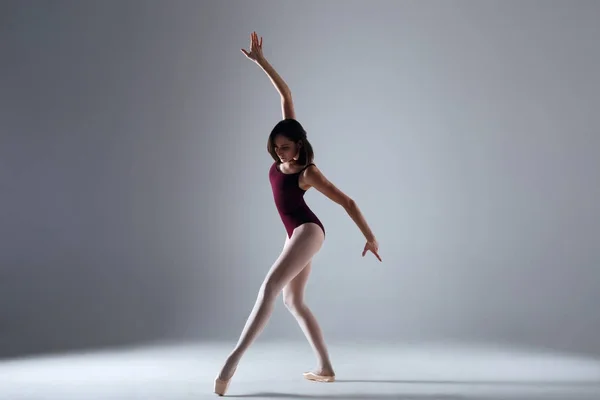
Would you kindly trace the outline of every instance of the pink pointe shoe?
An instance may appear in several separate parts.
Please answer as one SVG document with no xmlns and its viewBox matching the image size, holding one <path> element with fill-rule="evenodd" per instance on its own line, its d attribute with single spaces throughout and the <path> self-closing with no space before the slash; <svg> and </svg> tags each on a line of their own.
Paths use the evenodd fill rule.
<svg viewBox="0 0 600 400">
<path fill-rule="evenodd" d="M 226 392 L 228 388 L 230 381 L 230 379 L 225 381 L 218 378 L 215 379 L 214 388 L 214 393 L 220 396 L 223 396 Z"/>
<path fill-rule="evenodd" d="M 227 391 L 230 382 L 233 375 L 227 380 L 222 380 L 218 378 L 220 377 L 215 378 L 214 387 L 214 393 L 220 396 L 223 396 Z M 233 373 L 234 375 L 237 368 L 237 367 L 234 369 Z"/>
<path fill-rule="evenodd" d="M 308 380 L 320 382 L 334 382 L 335 380 L 335 376 L 319 375 L 310 371 L 308 372 L 303 373 L 304 378 Z"/>
</svg>

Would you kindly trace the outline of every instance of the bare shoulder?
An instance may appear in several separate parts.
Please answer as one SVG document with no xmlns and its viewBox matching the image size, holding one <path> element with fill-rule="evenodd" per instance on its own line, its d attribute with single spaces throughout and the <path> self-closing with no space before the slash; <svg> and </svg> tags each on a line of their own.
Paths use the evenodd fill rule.
<svg viewBox="0 0 600 400">
<path fill-rule="evenodd" d="M 305 190 L 311 187 L 313 187 L 330 199 L 336 203 L 341 205 L 344 207 L 349 207 L 353 200 L 338 188 L 330 181 L 329 181 L 317 166 L 311 165 L 302 172 L 300 182 L 301 188 Z"/>
<path fill-rule="evenodd" d="M 322 188 L 326 186 L 333 186 L 333 183 L 329 181 L 322 170 L 316 165 L 313 164 L 308 167 L 302 172 L 304 179 L 309 185 L 318 189 Z"/>
<path fill-rule="evenodd" d="M 307 190 L 315 185 L 313 184 L 317 182 L 324 176 L 318 167 L 314 164 L 310 164 L 301 172 L 299 182 L 300 186 L 303 190 Z"/>
<path fill-rule="evenodd" d="M 305 175 L 311 176 L 316 174 L 317 175 L 322 175 L 322 174 L 319 168 L 313 163 L 310 163 L 302 172 L 302 174 Z"/>
</svg>

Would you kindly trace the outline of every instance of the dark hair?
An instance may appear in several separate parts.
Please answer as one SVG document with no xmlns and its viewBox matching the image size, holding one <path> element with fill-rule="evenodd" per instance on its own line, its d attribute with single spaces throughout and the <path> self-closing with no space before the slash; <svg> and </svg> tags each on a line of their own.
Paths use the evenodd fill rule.
<svg viewBox="0 0 600 400">
<path fill-rule="evenodd" d="M 314 152 L 312 146 L 308 140 L 307 137 L 306 131 L 298 121 L 290 118 L 291 119 L 285 119 L 277 123 L 270 133 L 267 144 L 267 151 L 277 163 L 281 163 L 281 162 L 275 151 L 275 137 L 280 134 L 296 144 L 300 143 L 301 147 L 300 146 L 297 163 L 301 165 L 306 165 L 313 162 L 314 156 Z"/>
</svg>

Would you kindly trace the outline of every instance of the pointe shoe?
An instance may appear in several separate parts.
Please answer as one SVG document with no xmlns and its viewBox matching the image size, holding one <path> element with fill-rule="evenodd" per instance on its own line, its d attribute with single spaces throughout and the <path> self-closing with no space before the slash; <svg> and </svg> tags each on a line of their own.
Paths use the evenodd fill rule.
<svg viewBox="0 0 600 400">
<path fill-rule="evenodd" d="M 227 391 L 230 382 L 233 375 L 232 376 L 232 377 L 227 380 L 222 380 L 217 376 L 214 383 L 214 393 L 220 396 L 223 396 Z M 237 368 L 237 367 L 234 369 L 233 373 L 234 375 Z"/>
<path fill-rule="evenodd" d="M 315 373 L 308 371 L 310 372 L 304 372 L 303 375 L 305 379 L 313 381 L 322 382 L 334 382 L 335 380 L 335 376 L 319 375 Z"/>
<path fill-rule="evenodd" d="M 220 396 L 223 396 L 226 392 L 228 388 L 231 379 L 224 381 L 226 380 L 221 380 L 218 378 L 215 379 L 214 388 L 214 393 Z"/>
</svg>

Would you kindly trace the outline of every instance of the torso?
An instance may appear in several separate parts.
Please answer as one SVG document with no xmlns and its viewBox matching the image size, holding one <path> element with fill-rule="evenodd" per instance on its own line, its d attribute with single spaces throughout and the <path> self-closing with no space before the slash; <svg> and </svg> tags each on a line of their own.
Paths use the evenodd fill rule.
<svg viewBox="0 0 600 400">
<path fill-rule="evenodd" d="M 286 174 L 295 174 L 302 170 L 306 166 L 302 165 L 295 165 L 291 166 L 289 165 L 285 166 L 282 162 L 281 164 L 276 164 L 275 168 L 280 172 Z M 306 172 L 308 168 L 307 168 L 298 176 L 298 185 L 302 190 L 307 191 L 311 186 L 306 183 L 305 176 Z"/>
<path fill-rule="evenodd" d="M 289 237 L 291 238 L 293 230 L 304 223 L 312 222 L 320 226 L 324 234 L 325 230 L 321 222 L 304 201 L 305 191 L 311 187 L 305 181 L 305 176 L 306 170 L 311 166 L 295 166 L 283 165 L 275 162 L 271 166 L 269 173 L 269 178 L 271 185 L 275 204 Z"/>
</svg>

